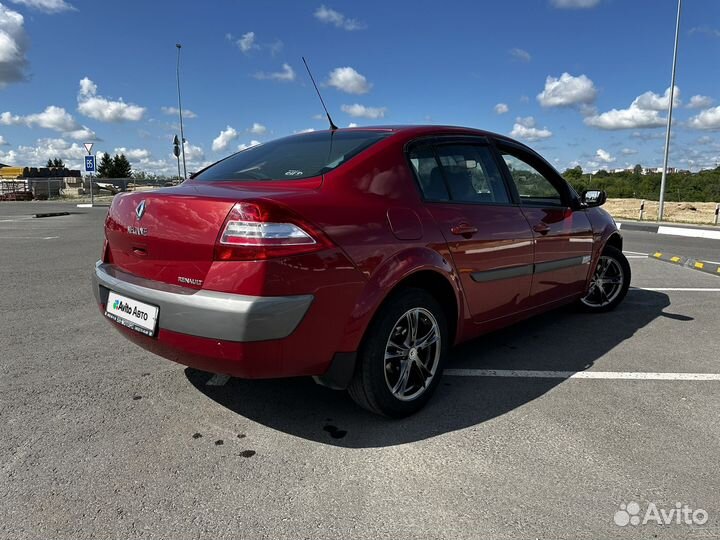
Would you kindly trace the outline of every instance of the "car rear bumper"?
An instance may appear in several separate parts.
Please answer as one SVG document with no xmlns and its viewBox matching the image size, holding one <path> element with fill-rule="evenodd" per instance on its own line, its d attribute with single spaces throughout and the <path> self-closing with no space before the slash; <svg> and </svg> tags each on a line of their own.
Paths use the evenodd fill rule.
<svg viewBox="0 0 720 540">
<path fill-rule="evenodd" d="M 281 296 L 260 297 L 186 288 L 146 279 L 123 272 L 112 265 L 97 261 L 93 275 L 93 291 L 98 304 L 105 306 L 110 291 L 159 307 L 158 332 L 167 331 L 201 338 L 231 342 L 251 342 L 283 339 L 290 335 L 299 325 L 313 301 L 313 295 Z"/>
</svg>

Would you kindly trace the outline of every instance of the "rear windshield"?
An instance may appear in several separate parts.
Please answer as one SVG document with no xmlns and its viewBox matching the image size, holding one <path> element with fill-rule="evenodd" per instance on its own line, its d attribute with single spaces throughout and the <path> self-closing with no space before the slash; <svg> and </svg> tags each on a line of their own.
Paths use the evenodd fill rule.
<svg viewBox="0 0 720 540">
<path fill-rule="evenodd" d="M 314 177 L 328 172 L 341 165 L 376 142 L 389 136 L 393 132 L 357 131 L 341 131 L 332 132 L 328 131 L 295 135 L 279 139 L 252 147 L 237 153 L 213 165 L 193 178 L 197 181 L 227 181 L 290 180 Z"/>
</svg>

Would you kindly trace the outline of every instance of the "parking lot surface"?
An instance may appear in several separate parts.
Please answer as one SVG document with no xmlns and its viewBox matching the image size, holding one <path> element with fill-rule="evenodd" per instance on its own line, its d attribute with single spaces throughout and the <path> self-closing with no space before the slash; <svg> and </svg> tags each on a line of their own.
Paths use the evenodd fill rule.
<svg viewBox="0 0 720 540">
<path fill-rule="evenodd" d="M 2 417 L 0 432 L 0 538 L 453 538 L 708 538 L 720 536 L 720 334 L 720 278 L 643 257 L 654 245 L 653 234 L 623 232 L 633 272 L 633 288 L 616 312 L 591 316 L 563 308 L 456 348 L 437 395 L 421 413 L 401 421 L 382 419 L 357 408 L 345 394 L 323 388 L 306 379 L 262 381 L 226 380 L 155 357 L 122 338 L 99 314 L 90 289 L 90 272 L 100 252 L 105 208 L 79 209 L 62 204 L 0 203 L 0 350 Z M 705 523 L 623 523 L 623 517 L 642 516 L 647 508 L 676 509 L 678 504 L 705 511 Z M 717 252 L 719 242 L 707 240 L 694 246 L 698 258 Z M 73 211 L 69 216 L 35 219 L 28 214 L 39 211 Z"/>
</svg>

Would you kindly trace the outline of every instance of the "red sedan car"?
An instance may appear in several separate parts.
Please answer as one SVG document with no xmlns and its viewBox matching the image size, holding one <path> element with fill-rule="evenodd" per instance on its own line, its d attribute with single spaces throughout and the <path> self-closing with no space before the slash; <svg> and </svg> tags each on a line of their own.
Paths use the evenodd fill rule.
<svg viewBox="0 0 720 540">
<path fill-rule="evenodd" d="M 106 218 L 104 249 L 94 271 L 94 291 L 101 310 L 130 340 L 163 357 L 204 370 L 246 378 L 313 376 L 318 383 L 337 389 L 347 388 L 354 401 L 371 411 L 397 417 L 414 413 L 428 401 L 438 384 L 450 346 L 573 301 L 588 311 L 605 311 L 618 306 L 629 288 L 630 270 L 615 223 L 600 207 L 606 195 L 598 190 L 579 196 L 545 160 L 526 146 L 503 136 L 467 128 L 428 126 L 343 129 L 293 135 L 241 151 L 209 167 L 177 187 L 116 196 Z"/>
</svg>

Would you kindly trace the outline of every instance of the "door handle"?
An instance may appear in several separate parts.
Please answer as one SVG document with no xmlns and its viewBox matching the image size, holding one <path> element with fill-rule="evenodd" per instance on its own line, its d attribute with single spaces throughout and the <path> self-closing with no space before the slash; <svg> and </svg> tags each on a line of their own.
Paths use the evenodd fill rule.
<svg viewBox="0 0 720 540">
<path fill-rule="evenodd" d="M 478 229 L 475 227 L 466 223 L 464 223 L 451 227 L 451 234 L 458 235 L 468 237 L 478 232 Z"/>
<path fill-rule="evenodd" d="M 542 222 L 537 224 L 533 227 L 534 231 L 538 233 L 543 235 L 548 233 L 550 230 L 550 226 Z"/>
</svg>

